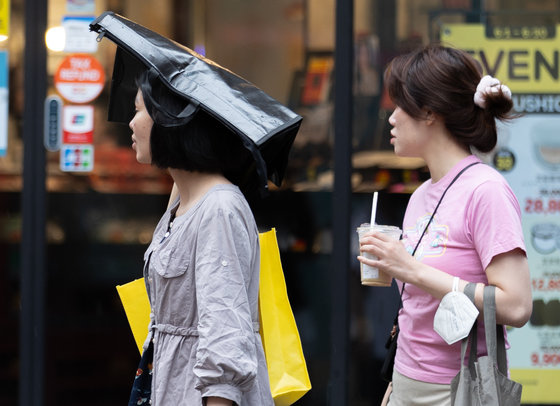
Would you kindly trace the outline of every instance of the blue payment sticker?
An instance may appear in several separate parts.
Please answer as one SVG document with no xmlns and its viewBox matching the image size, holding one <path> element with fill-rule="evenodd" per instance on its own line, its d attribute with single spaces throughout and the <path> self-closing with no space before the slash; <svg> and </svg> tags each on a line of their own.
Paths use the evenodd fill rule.
<svg viewBox="0 0 560 406">
<path fill-rule="evenodd" d="M 89 144 L 63 144 L 60 151 L 60 170 L 67 172 L 89 172 L 93 170 L 94 164 L 94 146 Z"/>
</svg>

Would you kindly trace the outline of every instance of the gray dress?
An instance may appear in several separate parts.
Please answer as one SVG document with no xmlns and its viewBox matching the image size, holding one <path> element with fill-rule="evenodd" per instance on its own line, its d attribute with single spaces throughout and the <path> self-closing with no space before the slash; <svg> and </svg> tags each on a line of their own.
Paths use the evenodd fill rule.
<svg viewBox="0 0 560 406">
<path fill-rule="evenodd" d="M 273 406 L 262 342 L 259 333 L 258 297 L 259 285 L 259 252 L 258 231 L 251 211 L 242 193 L 233 185 L 214 186 L 190 211 L 174 219 L 170 233 L 166 236 L 171 213 L 178 207 L 178 201 L 167 210 L 154 231 L 153 240 L 145 254 L 144 274 L 152 308 L 149 339 L 153 336 L 154 352 L 152 391 L 152 406 L 203 405 L 203 397 L 217 396 L 233 400 L 239 406 Z"/>
</svg>

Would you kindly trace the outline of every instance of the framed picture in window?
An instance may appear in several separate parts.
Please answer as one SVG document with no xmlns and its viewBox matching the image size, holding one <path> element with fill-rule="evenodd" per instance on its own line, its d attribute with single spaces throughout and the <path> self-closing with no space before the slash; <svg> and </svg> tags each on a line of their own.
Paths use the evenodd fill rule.
<svg viewBox="0 0 560 406">
<path fill-rule="evenodd" d="M 303 86 L 301 94 L 301 107 L 310 107 L 326 103 L 330 99 L 332 84 L 332 75 L 334 67 L 334 56 L 332 52 L 309 52 L 306 59 L 306 65 L 304 73 Z"/>
</svg>

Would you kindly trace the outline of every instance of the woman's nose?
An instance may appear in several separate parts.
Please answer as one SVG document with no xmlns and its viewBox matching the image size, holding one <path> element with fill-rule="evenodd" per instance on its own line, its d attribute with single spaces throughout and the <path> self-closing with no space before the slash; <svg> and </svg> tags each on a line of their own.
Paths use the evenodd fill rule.
<svg viewBox="0 0 560 406">
<path fill-rule="evenodd" d="M 390 116 L 388 120 L 389 124 L 393 126 L 395 125 L 395 117 L 394 119 L 395 112 L 393 112 Z"/>
</svg>

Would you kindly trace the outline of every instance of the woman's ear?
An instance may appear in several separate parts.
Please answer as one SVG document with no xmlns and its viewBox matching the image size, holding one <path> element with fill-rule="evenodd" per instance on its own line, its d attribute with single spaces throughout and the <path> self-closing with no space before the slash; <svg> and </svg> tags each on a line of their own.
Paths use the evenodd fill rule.
<svg viewBox="0 0 560 406">
<path fill-rule="evenodd" d="M 427 109 L 425 118 L 426 122 L 427 125 L 431 125 L 435 122 L 436 118 L 435 113 L 434 113 L 430 110 L 428 110 Z"/>
</svg>

